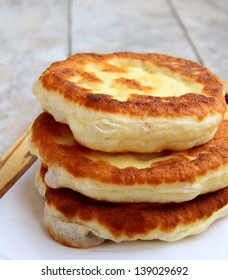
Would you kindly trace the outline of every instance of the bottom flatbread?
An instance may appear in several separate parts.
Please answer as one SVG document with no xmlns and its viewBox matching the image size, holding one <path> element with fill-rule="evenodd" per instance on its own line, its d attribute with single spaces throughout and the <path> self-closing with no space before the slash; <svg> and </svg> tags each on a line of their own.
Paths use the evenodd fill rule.
<svg viewBox="0 0 228 280">
<path fill-rule="evenodd" d="M 45 211 L 44 218 L 45 224 L 50 235 L 57 241 L 68 246 L 82 248 L 86 248 L 96 246 L 102 243 L 107 239 L 117 242 L 139 240 L 150 240 L 157 239 L 165 241 L 174 241 L 179 240 L 187 236 L 200 233 L 207 229 L 214 221 L 227 215 L 228 213 L 228 187 L 214 192 L 201 195 L 190 201 L 179 203 L 113 203 L 98 201 L 85 196 L 67 188 L 54 189 L 50 188 L 45 184 L 44 177 L 47 170 L 42 166 L 36 177 L 35 183 L 41 194 L 45 194 Z"/>
</svg>

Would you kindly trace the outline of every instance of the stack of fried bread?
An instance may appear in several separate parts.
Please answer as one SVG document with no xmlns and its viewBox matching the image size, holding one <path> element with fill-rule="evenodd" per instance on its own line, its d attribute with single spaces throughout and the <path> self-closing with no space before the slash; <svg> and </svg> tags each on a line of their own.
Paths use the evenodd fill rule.
<svg viewBox="0 0 228 280">
<path fill-rule="evenodd" d="M 107 240 L 118 242 L 125 241 L 157 239 L 167 241 L 175 241 L 190 235 L 200 233 L 216 220 L 228 214 L 228 121 L 225 117 L 226 104 L 221 80 L 209 70 L 192 61 L 163 54 L 135 53 L 124 52 L 108 54 L 76 54 L 63 61 L 55 62 L 48 67 L 34 84 L 34 93 L 44 110 L 33 123 L 30 138 L 30 151 L 40 159 L 41 165 L 36 175 L 35 185 L 39 192 L 45 199 L 44 222 L 48 232 L 55 240 L 67 246 L 85 248 L 96 246 Z"/>
</svg>

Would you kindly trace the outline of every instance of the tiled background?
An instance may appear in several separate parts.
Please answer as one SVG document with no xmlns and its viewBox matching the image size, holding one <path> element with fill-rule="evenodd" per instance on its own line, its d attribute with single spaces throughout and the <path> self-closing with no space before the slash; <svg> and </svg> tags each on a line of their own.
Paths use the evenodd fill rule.
<svg viewBox="0 0 228 280">
<path fill-rule="evenodd" d="M 101 52 L 124 51 L 147 52 L 160 52 L 187 58 L 200 62 L 216 73 L 224 80 L 228 80 L 228 0 L 95 0 L 20 0 L 0 0 L 0 156 L 26 128 L 40 111 L 40 106 L 33 96 L 32 91 L 33 82 L 50 63 L 56 60 L 60 60 L 75 52 Z"/>
</svg>

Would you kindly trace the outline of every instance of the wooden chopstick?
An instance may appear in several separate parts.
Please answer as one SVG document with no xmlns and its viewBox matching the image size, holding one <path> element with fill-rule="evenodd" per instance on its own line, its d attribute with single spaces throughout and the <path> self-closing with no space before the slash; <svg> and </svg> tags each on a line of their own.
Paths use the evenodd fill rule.
<svg viewBox="0 0 228 280">
<path fill-rule="evenodd" d="M 36 160 L 37 158 L 29 152 L 28 139 L 29 133 L 31 126 L 29 126 L 26 130 L 14 143 L 6 152 L 3 156 L 0 161 L 0 198 L 9 190 L 26 171 Z"/>
<path fill-rule="evenodd" d="M 37 158 L 29 152 L 28 140 L 29 132 L 32 126 L 29 126 L 26 130 L 16 141 L 5 153 L 0 161 L 0 199 L 17 181 L 29 168 L 36 160 Z M 223 83 L 226 95 L 228 95 L 228 81 L 224 81 Z"/>
</svg>

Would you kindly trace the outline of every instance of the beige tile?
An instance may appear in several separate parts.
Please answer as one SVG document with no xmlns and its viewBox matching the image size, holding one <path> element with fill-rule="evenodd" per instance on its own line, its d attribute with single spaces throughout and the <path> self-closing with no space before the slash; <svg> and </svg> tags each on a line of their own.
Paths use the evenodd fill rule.
<svg viewBox="0 0 228 280">
<path fill-rule="evenodd" d="M 67 1 L 59 1 L 55 0 L 47 1 L 0 1 L 0 35 L 1 39 L 0 50 L 0 155 L 1 155 L 34 118 L 41 109 L 38 103 L 33 96 L 32 91 L 32 86 L 34 81 L 41 73 L 48 64 L 55 60 L 66 57 L 67 53 Z"/>
<path fill-rule="evenodd" d="M 223 79 L 228 79 L 228 32 L 228 0 L 216 0 L 218 1 L 210 0 L 171 0 L 175 6 L 181 19 L 186 27 L 188 31 L 189 35 L 197 49 L 205 65 L 215 72 Z"/>
<path fill-rule="evenodd" d="M 176 20 L 170 10 L 165 0 L 140 1 L 136 0 L 118 0 L 114 1 L 102 0 L 97 1 L 81 0 L 73 0 L 73 36 L 72 40 L 73 44 L 73 52 L 102 52 L 125 51 L 148 52 L 158 52 L 171 54 L 195 59 L 195 56 Z"/>
</svg>

